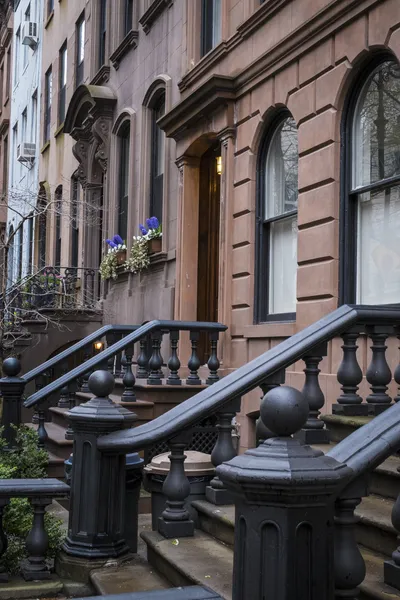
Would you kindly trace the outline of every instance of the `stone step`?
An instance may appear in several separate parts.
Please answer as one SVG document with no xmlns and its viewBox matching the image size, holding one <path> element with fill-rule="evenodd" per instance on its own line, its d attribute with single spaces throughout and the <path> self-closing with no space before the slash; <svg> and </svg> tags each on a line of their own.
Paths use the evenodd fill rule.
<svg viewBox="0 0 400 600">
<path fill-rule="evenodd" d="M 330 439 L 333 442 L 338 442 L 344 439 L 355 430 L 370 422 L 373 417 L 365 416 L 355 416 L 331 415 L 325 415 L 321 417 L 326 424 L 329 431 Z"/>
<path fill-rule="evenodd" d="M 223 600 L 232 600 L 233 550 L 202 531 L 196 530 L 194 537 L 174 539 L 166 539 L 157 532 L 144 532 L 140 535 L 147 545 L 147 552 L 148 562 L 175 587 L 191 585 L 207 586 L 220 595 Z"/>
<path fill-rule="evenodd" d="M 192 506 L 197 510 L 198 516 L 198 525 L 201 530 L 227 545 L 233 547 L 234 543 L 235 511 L 235 507 L 232 505 L 217 506 L 205 500 L 197 500 L 192 502 Z"/>
<path fill-rule="evenodd" d="M 98 594 L 103 595 L 142 592 L 156 590 L 161 590 L 171 588 L 171 584 L 165 578 L 160 575 L 144 560 L 140 557 L 138 557 L 128 564 L 120 567 L 109 567 L 93 571 L 90 576 L 91 583 Z"/>
<path fill-rule="evenodd" d="M 64 459 L 49 452 L 48 453 L 49 457 L 49 461 L 47 469 L 47 477 L 53 478 L 64 479 L 65 477 L 64 463 Z"/>
<path fill-rule="evenodd" d="M 71 453 L 74 441 L 65 439 L 66 428 L 51 422 L 44 424 L 48 435 L 48 439 L 46 443 L 46 447 L 49 453 L 61 459 L 68 459 Z M 39 425 L 28 423 L 27 426 L 37 430 Z"/>
<path fill-rule="evenodd" d="M 384 584 L 383 571 L 385 557 L 366 548 L 360 547 L 362 554 L 365 561 L 367 572 L 364 582 L 360 586 L 361 592 L 359 600 L 389 600 L 400 599 L 400 592 L 392 587 Z"/>
<path fill-rule="evenodd" d="M 366 548 L 389 557 L 398 545 L 397 540 L 397 533 L 392 524 L 391 519 L 391 512 L 394 504 L 393 500 L 374 495 L 370 495 L 362 500 L 355 513 L 360 520 L 356 527 L 356 538 L 358 543 Z"/>
</svg>

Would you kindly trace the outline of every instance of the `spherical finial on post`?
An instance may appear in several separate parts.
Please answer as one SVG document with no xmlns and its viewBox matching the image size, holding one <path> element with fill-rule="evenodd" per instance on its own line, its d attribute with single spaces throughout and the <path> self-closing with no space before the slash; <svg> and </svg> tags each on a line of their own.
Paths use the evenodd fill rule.
<svg viewBox="0 0 400 600">
<path fill-rule="evenodd" d="M 113 376 L 110 372 L 103 370 L 99 370 L 92 373 L 88 381 L 88 386 L 91 393 L 97 397 L 104 398 L 108 397 L 112 392 L 115 385 L 115 381 Z"/>
<path fill-rule="evenodd" d="M 277 436 L 287 437 L 292 435 L 301 429 L 307 421 L 309 410 L 308 403 L 301 392 L 294 388 L 287 386 L 281 386 L 270 390 L 264 397 L 261 403 L 260 414 L 263 424 Z"/>
<path fill-rule="evenodd" d="M 3 372 L 4 376 L 11 377 L 17 377 L 21 370 L 21 363 L 18 359 L 14 357 L 10 357 L 3 362 Z"/>
</svg>

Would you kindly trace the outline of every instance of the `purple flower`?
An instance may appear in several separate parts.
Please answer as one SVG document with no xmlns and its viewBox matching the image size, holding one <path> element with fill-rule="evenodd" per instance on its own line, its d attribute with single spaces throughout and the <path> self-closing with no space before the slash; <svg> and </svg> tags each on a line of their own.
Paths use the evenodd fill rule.
<svg viewBox="0 0 400 600">
<path fill-rule="evenodd" d="M 116 248 L 117 246 L 117 245 L 113 240 L 107 239 L 106 242 L 111 248 Z"/>
<path fill-rule="evenodd" d="M 160 225 L 158 220 L 157 217 L 154 216 L 150 218 L 151 224 L 152 229 L 158 229 Z"/>
<path fill-rule="evenodd" d="M 123 244 L 123 241 L 121 237 L 118 234 L 113 237 L 113 242 L 117 245 Z"/>
<path fill-rule="evenodd" d="M 148 231 L 141 223 L 139 226 L 140 232 L 143 234 L 141 235 L 145 235 L 149 232 Z"/>
</svg>

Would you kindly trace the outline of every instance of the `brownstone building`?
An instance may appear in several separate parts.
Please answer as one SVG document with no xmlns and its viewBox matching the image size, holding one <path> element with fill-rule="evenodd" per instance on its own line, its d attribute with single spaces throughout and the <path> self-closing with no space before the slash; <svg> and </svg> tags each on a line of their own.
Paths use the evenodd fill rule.
<svg viewBox="0 0 400 600">
<path fill-rule="evenodd" d="M 54 102 L 58 97 L 58 109 L 51 112 L 51 128 L 42 153 L 41 178 L 52 194 L 62 184 L 64 194 L 81 194 L 85 201 L 100 208 L 101 222 L 79 226 L 79 235 L 70 237 L 68 220 L 60 228 L 62 242 L 49 232 L 47 256 L 52 260 L 57 247 L 67 262 L 75 255 L 80 267 L 97 269 L 106 248 L 104 241 L 118 232 L 129 243 L 146 217 L 156 215 L 163 223 L 162 251 L 153 257 L 149 268 L 140 274 L 120 273 L 117 280 L 101 285 L 103 321 L 137 323 L 154 318 L 217 320 L 230 326 L 221 347 L 223 370 L 234 369 L 344 303 L 380 304 L 397 303 L 400 297 L 399 183 L 400 179 L 400 29 L 399 0 L 160 0 L 124 1 L 88 0 L 84 3 L 56 2 L 46 27 L 43 57 L 43 90 L 50 71 Z M 338 339 L 322 364 L 322 384 L 330 405 L 339 392 L 335 374 L 340 356 Z M 248 396 L 243 404 L 241 447 L 248 447 L 249 415 L 260 403 L 257 394 Z M 289 384 L 303 385 L 302 362 L 289 373 Z M 365 367 L 370 351 L 361 345 L 358 358 Z"/>
</svg>

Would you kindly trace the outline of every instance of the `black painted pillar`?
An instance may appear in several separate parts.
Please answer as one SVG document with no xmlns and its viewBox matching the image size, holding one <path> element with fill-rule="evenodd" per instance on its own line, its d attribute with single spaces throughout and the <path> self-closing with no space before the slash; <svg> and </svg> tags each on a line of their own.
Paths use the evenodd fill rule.
<svg viewBox="0 0 400 600">
<path fill-rule="evenodd" d="M 90 391 L 96 396 L 84 404 L 74 408 L 67 414 L 74 432 L 73 460 L 71 484 L 69 522 L 68 535 L 63 547 L 64 552 L 71 556 L 89 559 L 96 559 L 122 556 L 129 550 L 123 537 L 124 533 L 125 465 L 126 460 L 125 455 L 116 453 L 110 454 L 101 453 L 96 446 L 98 437 L 129 427 L 136 418 L 135 414 L 113 403 L 108 397 L 114 387 L 114 377 L 107 371 L 97 371 L 91 375 L 88 383 Z"/>
<path fill-rule="evenodd" d="M 308 417 L 309 409 L 308 404 L 302 393 L 290 387 L 279 387 L 267 393 L 261 405 L 261 417 L 266 427 L 277 435 L 267 440 L 256 449 L 250 450 L 217 468 L 217 474 L 234 496 L 236 513 L 232 600 L 332 600 L 334 591 L 333 562 L 333 529 L 334 511 L 333 500 L 340 488 L 352 474 L 351 470 L 321 452 L 303 444 L 291 436 L 303 427 Z"/>
<path fill-rule="evenodd" d="M 21 424 L 21 409 L 22 399 L 26 383 L 24 379 L 17 377 L 21 369 L 21 365 L 19 360 L 15 358 L 8 358 L 3 363 L 3 373 L 6 376 L 0 379 L 0 390 L 3 401 L 1 425 L 3 428 L 3 436 L 7 443 L 7 447 L 11 449 L 15 446 L 15 431 L 11 425 L 18 426 Z"/>
</svg>

